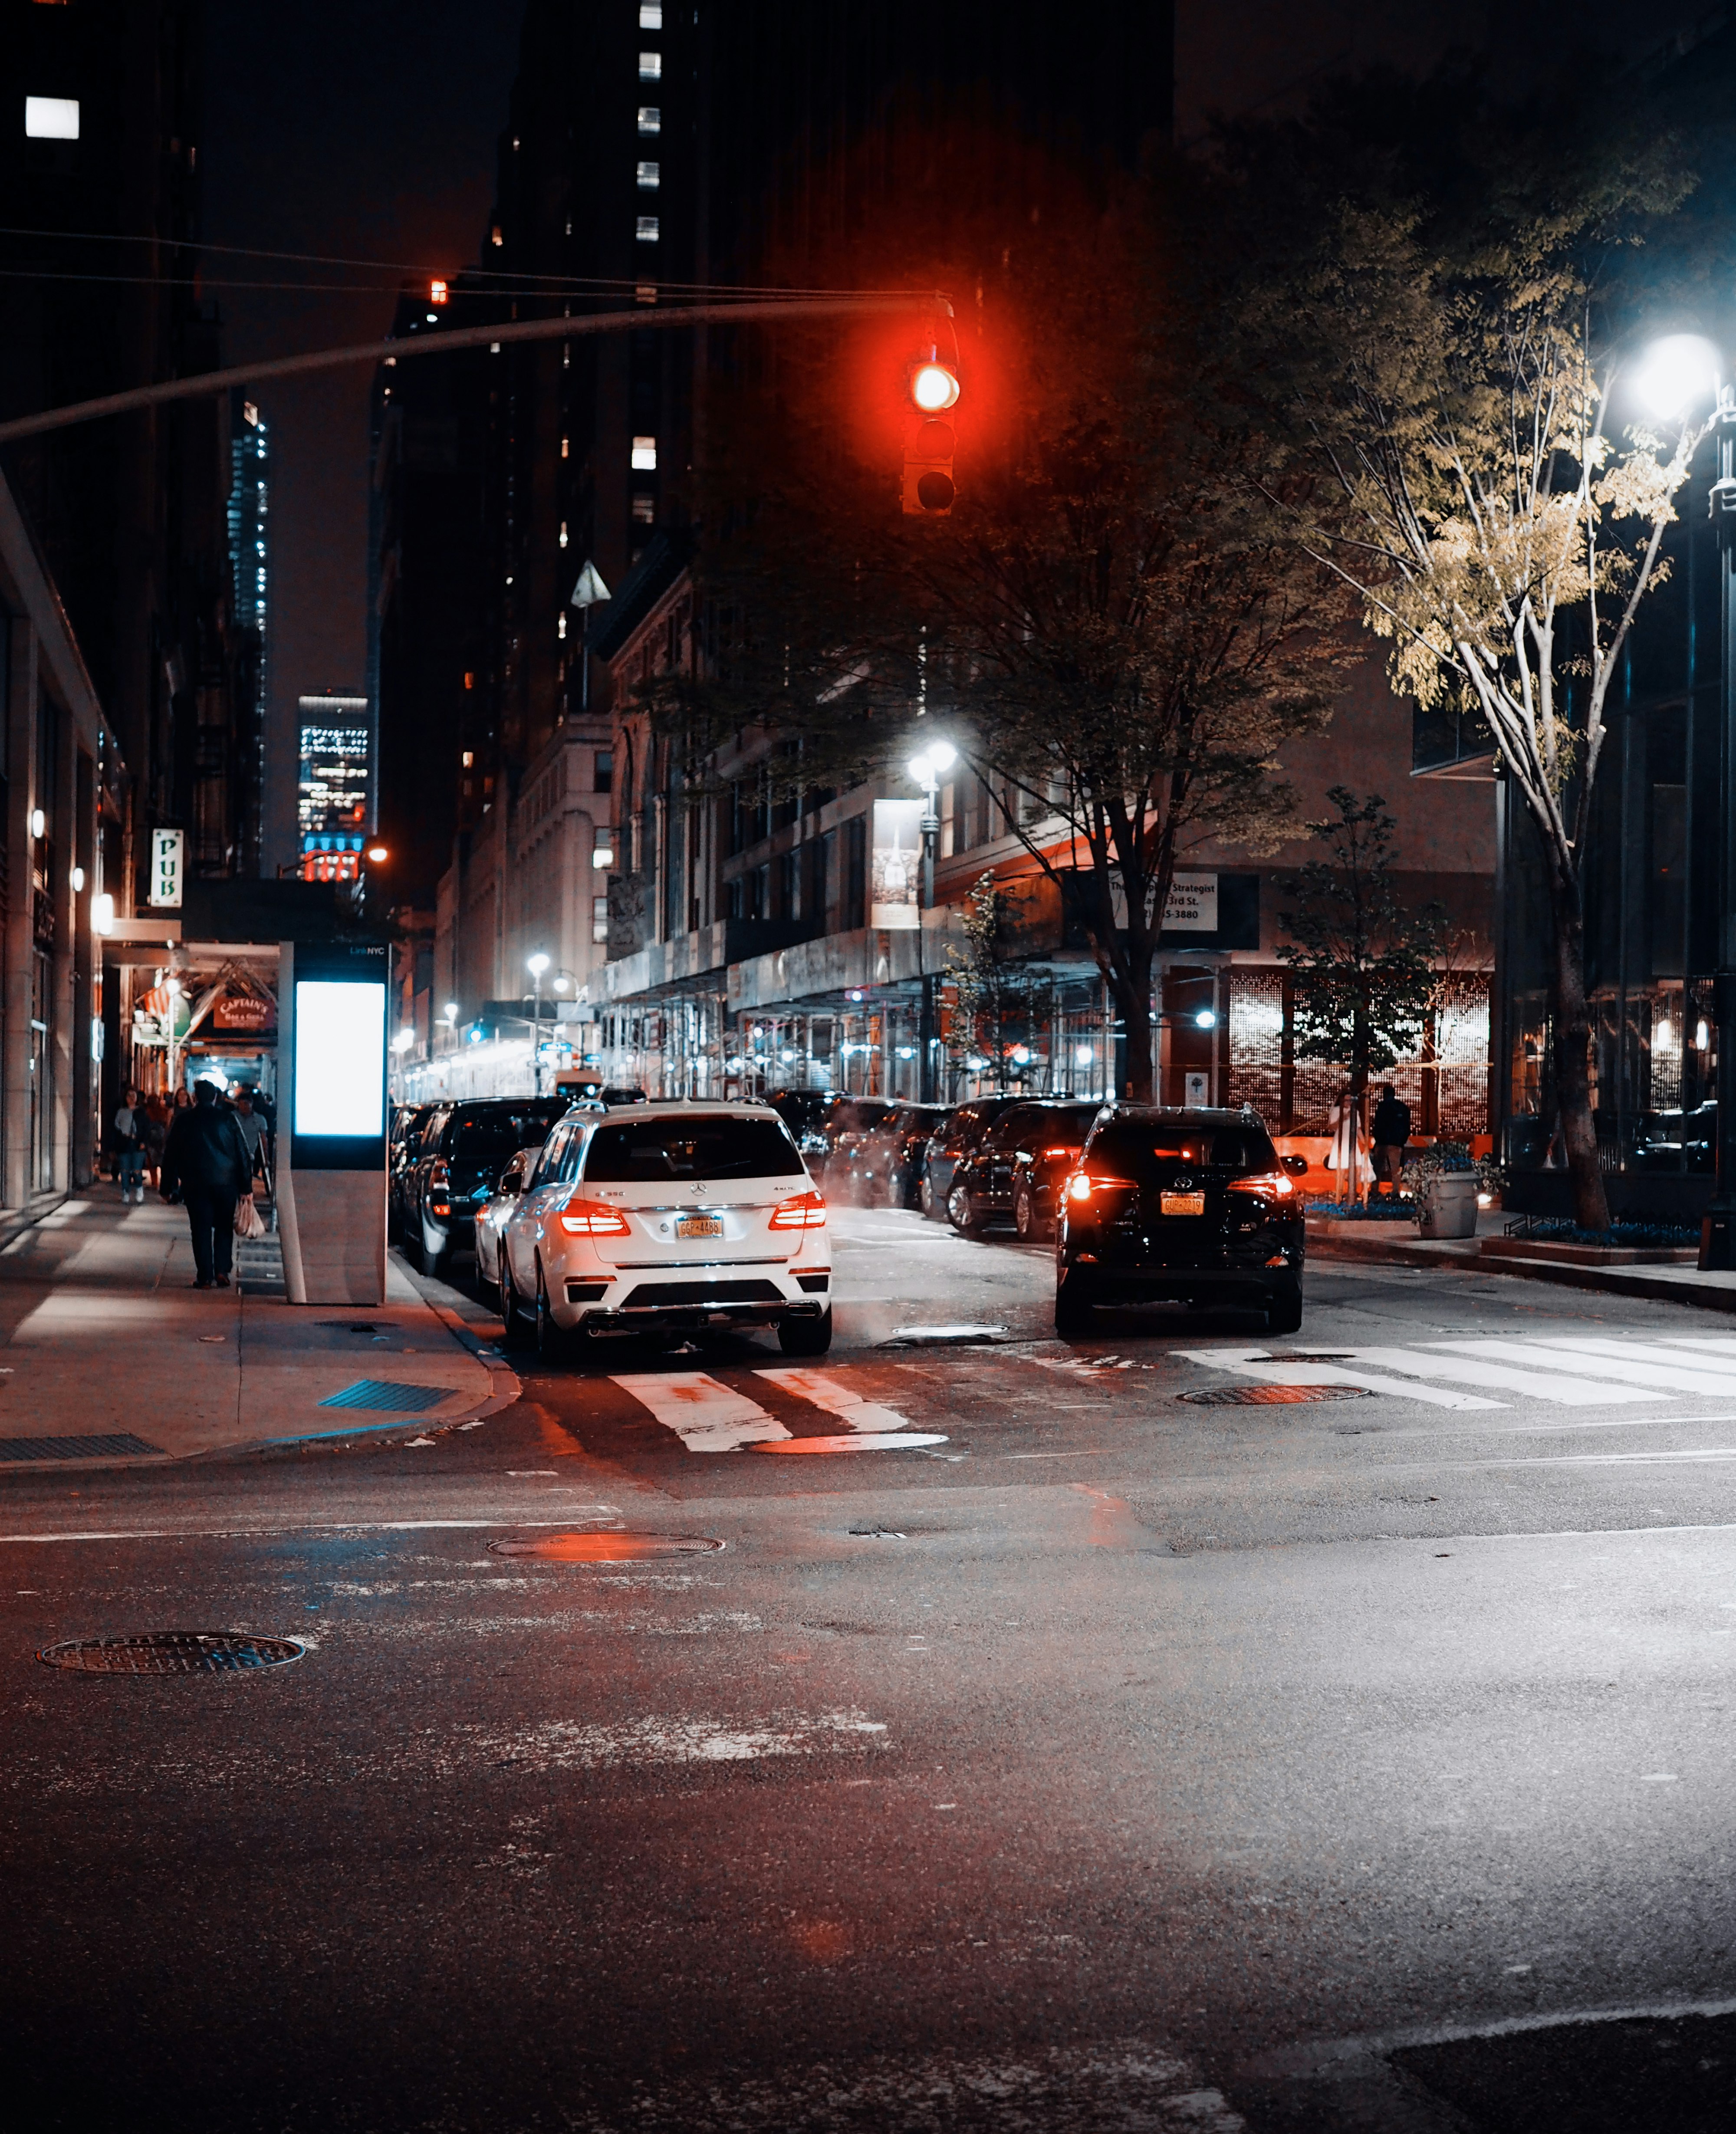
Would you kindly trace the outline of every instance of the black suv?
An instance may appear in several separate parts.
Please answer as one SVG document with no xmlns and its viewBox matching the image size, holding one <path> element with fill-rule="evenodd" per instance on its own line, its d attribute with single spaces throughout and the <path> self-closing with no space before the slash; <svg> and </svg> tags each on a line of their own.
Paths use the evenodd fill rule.
<svg viewBox="0 0 1736 2134">
<path fill-rule="evenodd" d="M 1057 1248 L 1056 1328 L 1063 1335 L 1083 1331 L 1094 1305 L 1165 1300 L 1265 1310 L 1271 1332 L 1295 1332 L 1301 1324 L 1304 1229 L 1303 1204 L 1294 1180 L 1300 1156 L 1281 1163 L 1262 1123 L 1251 1112 L 1123 1106 L 1107 1107 L 1085 1144 L 1078 1169 L 1065 1186 Z"/>
<path fill-rule="evenodd" d="M 964 1235 L 976 1237 L 991 1223 L 1010 1222 L 1022 1240 L 1034 1242 L 1053 1222 L 1061 1186 L 1074 1170 L 1083 1146 L 1102 1105 L 1096 1101 L 1050 1099 L 1018 1103 L 1007 1108 L 957 1163 L 947 1201 L 948 1219 Z"/>
<path fill-rule="evenodd" d="M 436 1273 L 444 1263 L 456 1238 L 471 1237 L 475 1213 L 491 1197 L 505 1164 L 520 1148 L 540 1147 L 557 1123 L 575 1108 L 565 1094 L 557 1097 L 459 1101 L 435 1107 L 415 1137 L 406 1144 L 394 1183 L 394 1213 L 407 1250 L 426 1273 Z M 578 1108 L 599 1111 L 602 1107 L 588 1102 Z"/>
<path fill-rule="evenodd" d="M 918 1204 L 924 1215 L 937 1221 L 946 1218 L 952 1180 L 957 1165 L 975 1147 L 996 1120 L 1020 1099 L 1009 1097 L 978 1098 L 957 1107 L 943 1118 L 929 1138 L 921 1159 L 918 1183 Z"/>
</svg>

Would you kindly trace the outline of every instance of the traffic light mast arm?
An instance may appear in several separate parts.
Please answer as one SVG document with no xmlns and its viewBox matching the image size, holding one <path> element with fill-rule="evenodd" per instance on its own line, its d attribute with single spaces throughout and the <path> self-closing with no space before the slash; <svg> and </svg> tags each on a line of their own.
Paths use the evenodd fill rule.
<svg viewBox="0 0 1736 2134">
<path fill-rule="evenodd" d="M 236 386 L 331 369 L 387 363 L 475 348 L 636 331 L 906 311 L 919 306 L 931 313 L 936 300 L 931 294 L 906 297 L 805 297 L 687 305 L 639 306 L 622 311 L 499 323 L 320 350 L 229 368 L 101 396 L 0 423 L 0 445 L 77 424 L 178 401 L 215 396 Z"/>
</svg>

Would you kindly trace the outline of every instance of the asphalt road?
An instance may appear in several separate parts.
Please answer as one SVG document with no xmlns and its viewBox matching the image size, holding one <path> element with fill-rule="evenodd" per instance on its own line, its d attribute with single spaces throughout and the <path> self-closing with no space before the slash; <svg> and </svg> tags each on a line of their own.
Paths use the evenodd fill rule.
<svg viewBox="0 0 1736 2134">
<path fill-rule="evenodd" d="M 20 2127 L 145 2130 L 923 2130 L 1726 2129 L 1735 2117 L 1736 1338 L 1728 1318 L 1473 1275 L 1315 1263 L 1302 1334 L 1270 1344 L 1252 1320 L 1108 1316 L 1086 1341 L 1054 1340 L 1046 1256 L 880 1211 L 838 1217 L 839 1343 L 799 1371 L 765 1340 L 663 1354 L 616 1349 L 557 1373 L 523 1364 L 523 1398 L 481 1429 L 157 1470 L 0 1480 L 0 1750 L 8 1927 L 0 1939 L 0 2088 Z M 158 1629 L 243 1630 L 302 1642 L 301 1658 L 238 1675 L 89 1679 L 32 1658 L 54 1640 Z M 461 1286 L 440 1299 L 495 1328 Z"/>
</svg>

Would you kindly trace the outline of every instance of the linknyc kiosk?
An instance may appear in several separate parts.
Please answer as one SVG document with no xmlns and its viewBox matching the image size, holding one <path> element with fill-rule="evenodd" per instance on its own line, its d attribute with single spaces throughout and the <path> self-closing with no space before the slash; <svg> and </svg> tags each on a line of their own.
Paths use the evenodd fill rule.
<svg viewBox="0 0 1736 2134">
<path fill-rule="evenodd" d="M 387 1190 L 387 1019 L 388 949 L 384 943 L 283 943 L 280 970 L 280 1060 L 289 1070 L 287 1100 L 280 1085 L 277 1194 L 287 1295 L 292 1304 L 377 1306 L 385 1300 Z"/>
</svg>

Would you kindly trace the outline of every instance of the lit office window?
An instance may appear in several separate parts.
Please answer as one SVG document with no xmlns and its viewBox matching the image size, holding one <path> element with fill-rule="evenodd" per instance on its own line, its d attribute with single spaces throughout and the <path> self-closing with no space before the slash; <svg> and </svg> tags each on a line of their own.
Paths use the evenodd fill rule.
<svg viewBox="0 0 1736 2134">
<path fill-rule="evenodd" d="M 660 132 L 661 117 L 659 107 L 639 107 L 637 115 L 638 133 L 642 135 L 658 135 Z"/>
<path fill-rule="evenodd" d="M 658 243 L 660 230 L 659 220 L 657 216 L 642 215 L 636 218 L 636 236 L 638 242 Z"/>
<path fill-rule="evenodd" d="M 606 943 L 609 934 L 608 897 L 605 895 L 593 898 L 593 942 L 599 944 Z"/>
<path fill-rule="evenodd" d="M 658 81 L 661 76 L 661 53 L 655 51 L 641 51 L 639 55 L 639 77 L 643 81 Z"/>
<path fill-rule="evenodd" d="M 25 101 L 25 132 L 27 138 L 76 141 L 80 137 L 80 103 L 75 99 L 26 95 Z M 656 55 L 641 55 L 642 72 L 646 57 L 655 59 Z"/>
<path fill-rule="evenodd" d="M 654 524 L 655 500 L 649 495 L 638 495 L 631 499 L 630 514 L 633 521 L 648 525 Z"/>
<path fill-rule="evenodd" d="M 630 461 L 631 468 L 636 471 L 655 471 L 658 465 L 657 441 L 654 436 L 638 435 L 632 438 Z"/>
<path fill-rule="evenodd" d="M 660 0 L 641 0 L 639 16 L 639 26 L 644 30 L 660 30 L 663 26 L 663 10 Z"/>
<path fill-rule="evenodd" d="M 653 190 L 658 188 L 660 182 L 660 165 L 658 162 L 643 161 L 637 162 L 636 171 L 637 186 L 641 189 Z"/>
</svg>

